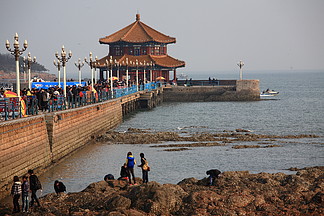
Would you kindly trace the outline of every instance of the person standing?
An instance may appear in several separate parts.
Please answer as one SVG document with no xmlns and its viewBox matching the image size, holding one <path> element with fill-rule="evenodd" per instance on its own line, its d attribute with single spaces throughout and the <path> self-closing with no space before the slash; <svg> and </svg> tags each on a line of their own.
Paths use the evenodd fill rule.
<svg viewBox="0 0 324 216">
<path fill-rule="evenodd" d="M 13 186 L 12 184 L 11 194 L 13 197 L 13 207 L 14 205 L 13 213 L 15 213 L 20 212 L 19 199 L 22 191 L 21 188 L 21 181 L 20 183 L 19 178 L 18 176 L 14 176 L 13 180 L 14 182 Z"/>
<path fill-rule="evenodd" d="M 29 181 L 31 194 L 31 199 L 30 206 L 32 207 L 35 201 L 37 202 L 39 208 L 40 204 L 40 203 L 37 197 L 37 193 L 36 195 L 37 190 L 42 189 L 41 184 L 38 178 L 34 173 L 32 169 L 28 170 L 29 177 Z"/>
<path fill-rule="evenodd" d="M 142 168 L 142 175 L 143 183 L 148 183 L 148 174 L 149 168 L 148 163 L 145 157 L 144 158 L 144 153 L 140 153 L 141 160 L 141 164 L 137 166 Z"/>
<path fill-rule="evenodd" d="M 132 156 L 132 152 L 128 152 L 127 155 L 126 161 L 127 167 L 128 172 L 129 184 L 132 185 L 131 176 L 132 176 L 134 183 L 136 186 L 136 182 L 134 172 L 134 167 L 136 163 L 136 161 L 133 155 Z"/>
<path fill-rule="evenodd" d="M 28 178 L 27 176 L 23 176 L 23 181 L 21 186 L 22 192 L 22 212 L 28 212 L 29 203 L 28 202 L 28 195 L 29 187 Z"/>
</svg>

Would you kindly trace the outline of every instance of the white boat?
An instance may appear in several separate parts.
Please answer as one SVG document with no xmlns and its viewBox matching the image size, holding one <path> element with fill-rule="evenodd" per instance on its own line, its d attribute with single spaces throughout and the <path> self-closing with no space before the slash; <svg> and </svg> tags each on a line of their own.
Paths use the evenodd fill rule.
<svg viewBox="0 0 324 216">
<path fill-rule="evenodd" d="M 261 92 L 260 96 L 265 97 L 270 97 L 275 96 L 279 94 L 279 92 L 272 90 L 266 89 L 268 90 L 266 90 L 262 92 Z"/>
</svg>

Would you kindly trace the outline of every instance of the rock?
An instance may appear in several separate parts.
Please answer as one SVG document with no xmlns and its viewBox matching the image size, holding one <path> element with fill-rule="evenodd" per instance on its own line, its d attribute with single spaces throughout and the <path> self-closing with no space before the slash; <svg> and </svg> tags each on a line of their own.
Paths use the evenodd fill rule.
<svg viewBox="0 0 324 216">
<path fill-rule="evenodd" d="M 125 209 L 129 209 L 131 205 L 131 200 L 123 196 L 118 195 L 111 198 L 111 199 L 107 201 L 106 205 L 106 209 L 108 210 Z"/>
<path fill-rule="evenodd" d="M 237 171 L 223 172 L 221 176 L 215 180 L 215 186 L 205 186 L 209 179 L 205 178 L 199 180 L 192 178 L 188 178 L 181 181 L 176 185 L 170 184 L 160 184 L 156 182 L 132 186 L 128 186 L 123 182 L 116 180 L 112 180 L 108 182 L 103 181 L 90 184 L 87 188 L 80 192 L 64 194 L 60 197 L 53 193 L 40 198 L 41 207 L 34 207 L 29 215 L 33 216 L 52 215 L 68 215 L 81 216 L 103 215 L 118 216 L 171 215 L 288 215 L 324 215 L 324 196 L 323 192 L 324 184 L 323 180 L 324 176 L 324 167 L 312 167 L 308 168 L 298 169 L 297 173 L 293 175 L 287 175 L 283 173 L 265 173 L 251 174 L 247 171 Z M 11 215 L 12 208 L 5 206 L 0 206 L 0 215 Z"/>
<path fill-rule="evenodd" d="M 135 187 L 130 191 L 129 196 L 132 201 L 132 207 L 143 211 L 149 213 L 157 214 L 157 215 L 161 214 L 165 214 L 167 215 L 178 210 L 182 204 L 182 198 L 188 194 L 180 187 L 181 186 L 168 184 L 162 185 L 156 182 L 150 182 L 147 184 L 139 187 Z"/>
</svg>

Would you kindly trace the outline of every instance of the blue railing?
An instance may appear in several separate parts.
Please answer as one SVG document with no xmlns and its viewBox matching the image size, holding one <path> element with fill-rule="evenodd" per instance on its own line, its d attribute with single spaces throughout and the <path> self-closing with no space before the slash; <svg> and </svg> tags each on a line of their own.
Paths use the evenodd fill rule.
<svg viewBox="0 0 324 216">
<path fill-rule="evenodd" d="M 18 118 L 24 116 L 37 115 L 40 111 L 47 112 L 52 112 L 62 110 L 71 109 L 75 108 L 105 101 L 112 99 L 121 97 L 132 94 L 137 92 L 136 84 L 132 86 L 127 88 L 114 88 L 113 92 L 104 90 L 96 92 L 87 91 L 83 91 L 82 95 L 64 97 L 63 95 L 58 95 L 51 98 L 45 106 L 40 103 L 35 96 L 28 96 L 24 98 L 24 102 L 18 101 L 18 98 L 0 98 L 0 120 L 6 120 Z M 142 91 L 145 90 L 150 91 L 162 86 L 160 83 L 152 82 L 139 85 L 138 91 Z M 21 113 L 23 109 L 27 109 L 25 113 Z M 21 104 L 24 103 L 25 105 Z"/>
</svg>

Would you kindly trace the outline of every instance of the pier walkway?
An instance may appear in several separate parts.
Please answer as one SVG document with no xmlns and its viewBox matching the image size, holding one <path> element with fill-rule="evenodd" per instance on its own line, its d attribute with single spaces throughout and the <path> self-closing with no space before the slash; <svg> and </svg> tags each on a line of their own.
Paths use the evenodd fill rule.
<svg viewBox="0 0 324 216">
<path fill-rule="evenodd" d="M 115 88 L 111 91 L 107 89 L 92 91 L 82 91 L 82 96 L 79 94 L 73 97 L 67 96 L 65 99 L 64 95 L 57 95 L 53 98 L 49 99 L 46 109 L 47 113 L 64 110 L 71 109 L 101 102 L 118 98 L 138 92 L 144 91 L 149 92 L 158 88 L 162 85 L 160 84 L 162 83 L 154 82 L 139 85 L 138 90 L 135 84 L 131 87 Z M 41 111 L 40 104 L 35 94 L 32 96 L 26 96 L 21 99 L 14 97 L 0 98 L 0 121 L 5 121 L 25 117 L 32 116 L 45 113 Z"/>
</svg>

